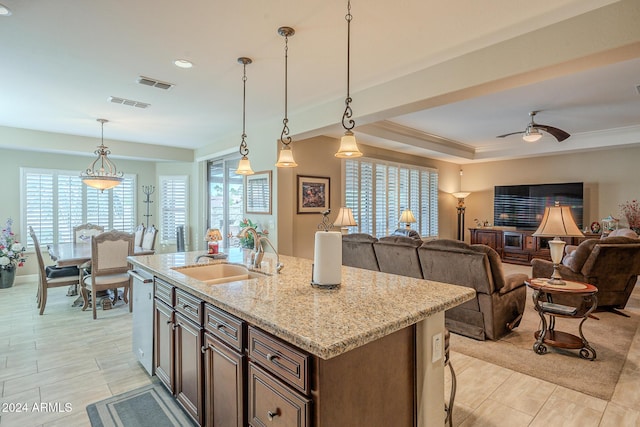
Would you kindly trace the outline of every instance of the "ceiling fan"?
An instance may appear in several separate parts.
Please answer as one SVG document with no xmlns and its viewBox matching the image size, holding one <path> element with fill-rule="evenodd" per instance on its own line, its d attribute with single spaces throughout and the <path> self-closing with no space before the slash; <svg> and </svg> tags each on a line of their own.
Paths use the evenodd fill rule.
<svg viewBox="0 0 640 427">
<path fill-rule="evenodd" d="M 558 128 L 552 126 L 535 123 L 534 118 L 538 111 L 531 111 L 529 114 L 531 120 L 524 131 L 509 133 L 497 136 L 497 138 L 504 138 L 504 137 L 516 134 L 523 134 L 523 139 L 528 142 L 534 142 L 539 140 L 542 136 L 541 131 L 547 132 L 556 138 L 560 142 L 570 137 L 570 134 Z"/>
</svg>

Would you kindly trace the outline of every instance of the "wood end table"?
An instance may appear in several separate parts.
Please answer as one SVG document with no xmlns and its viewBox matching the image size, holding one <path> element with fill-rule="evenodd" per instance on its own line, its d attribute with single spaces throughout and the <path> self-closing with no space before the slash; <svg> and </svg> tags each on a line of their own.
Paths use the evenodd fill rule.
<svg viewBox="0 0 640 427">
<path fill-rule="evenodd" d="M 579 349 L 579 357 L 593 361 L 596 357 L 596 351 L 589 344 L 583 333 L 582 327 L 589 315 L 597 306 L 597 288 L 591 284 L 567 280 L 562 285 L 549 283 L 547 278 L 533 278 L 526 281 L 527 286 L 533 289 L 533 303 L 541 319 L 541 329 L 534 334 L 536 341 L 532 348 L 536 353 L 541 355 L 547 353 L 547 345 L 559 348 L 570 349 Z M 556 317 L 581 319 L 578 329 L 579 336 L 565 332 L 555 330 L 555 323 Z M 578 306 L 561 305 L 553 302 L 553 295 L 568 295 L 580 297 L 581 301 Z M 548 323 L 545 314 L 549 317 Z"/>
</svg>

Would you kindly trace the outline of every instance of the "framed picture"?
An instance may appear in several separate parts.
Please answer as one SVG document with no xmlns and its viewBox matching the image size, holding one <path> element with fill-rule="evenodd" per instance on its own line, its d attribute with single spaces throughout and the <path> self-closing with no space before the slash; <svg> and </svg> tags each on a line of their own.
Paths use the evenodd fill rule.
<svg viewBox="0 0 640 427">
<path fill-rule="evenodd" d="M 250 214 L 271 214 L 271 177 L 272 171 L 261 171 L 254 174 L 245 176 L 245 192 L 244 196 L 245 204 L 245 213 Z"/>
<path fill-rule="evenodd" d="M 330 177 L 323 177 L 303 176 L 297 175 L 297 214 L 312 213 L 319 213 L 330 208 Z"/>
</svg>

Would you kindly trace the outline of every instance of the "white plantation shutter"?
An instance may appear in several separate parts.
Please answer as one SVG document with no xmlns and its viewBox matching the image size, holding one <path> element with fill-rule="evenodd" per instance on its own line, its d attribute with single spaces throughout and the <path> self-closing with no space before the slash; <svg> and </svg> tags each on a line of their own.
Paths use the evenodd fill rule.
<svg viewBox="0 0 640 427">
<path fill-rule="evenodd" d="M 161 220 L 159 232 L 161 243 L 166 244 L 176 244 L 176 230 L 178 226 L 184 226 L 185 230 L 185 237 L 188 236 L 187 229 L 188 207 L 188 176 L 183 175 L 181 176 L 160 176 L 160 198 Z"/>
<path fill-rule="evenodd" d="M 377 237 L 388 236 L 394 229 L 405 226 L 397 222 L 404 209 L 411 209 L 418 222 L 411 227 L 418 230 L 422 237 L 438 236 L 438 174 L 436 170 L 363 158 L 359 159 L 348 159 L 343 162 L 345 206 L 352 209 L 358 226 L 358 232 L 371 234 Z"/>
<path fill-rule="evenodd" d="M 28 226 L 33 226 L 41 244 L 64 243 L 73 241 L 73 227 L 88 222 L 103 226 L 105 230 L 116 229 L 132 233 L 135 224 L 136 212 L 135 190 L 136 186 L 136 176 L 127 174 L 120 185 L 103 193 L 83 184 L 77 171 L 21 168 L 21 195 L 22 235 L 27 236 Z M 26 242 L 30 248 L 33 244 L 30 239 Z"/>
</svg>

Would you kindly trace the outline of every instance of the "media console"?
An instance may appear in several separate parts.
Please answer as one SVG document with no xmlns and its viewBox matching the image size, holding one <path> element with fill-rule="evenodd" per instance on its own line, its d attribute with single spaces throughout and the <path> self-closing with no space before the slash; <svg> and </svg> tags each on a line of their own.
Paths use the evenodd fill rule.
<svg viewBox="0 0 640 427">
<path fill-rule="evenodd" d="M 554 239 L 547 237 L 539 237 L 533 236 L 534 230 L 508 230 L 493 228 L 470 228 L 471 244 L 484 244 L 493 248 L 500 256 L 503 262 L 518 264 L 529 265 L 533 258 L 540 258 L 551 261 L 548 241 Z M 575 237 L 561 238 L 569 245 L 577 245 L 587 239 L 599 239 L 601 234 L 584 233 L 584 237 Z"/>
</svg>

